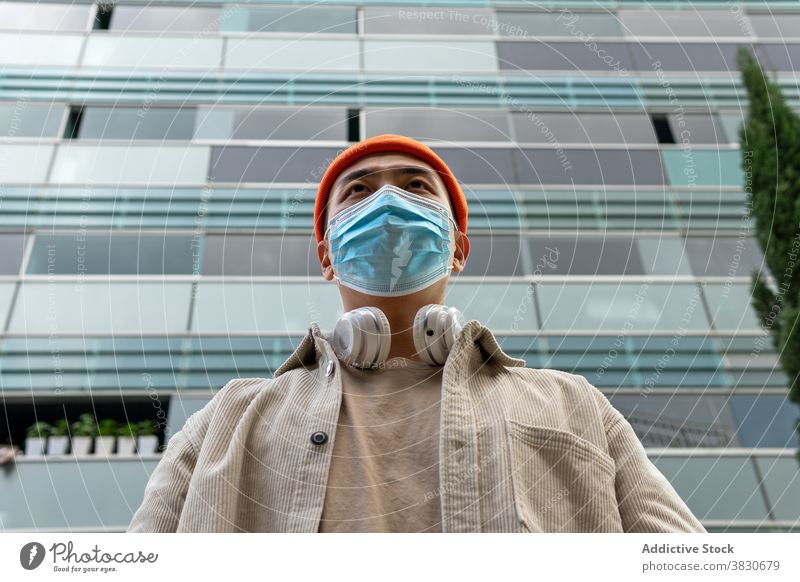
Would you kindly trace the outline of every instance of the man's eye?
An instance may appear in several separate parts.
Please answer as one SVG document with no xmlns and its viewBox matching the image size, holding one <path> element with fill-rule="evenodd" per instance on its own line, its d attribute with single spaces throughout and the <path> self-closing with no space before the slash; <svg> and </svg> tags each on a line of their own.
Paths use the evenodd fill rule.
<svg viewBox="0 0 800 582">
<path fill-rule="evenodd" d="M 366 187 L 362 184 L 356 184 L 352 186 L 351 186 L 349 190 L 351 194 L 352 193 L 358 194 L 362 193 L 366 191 Z"/>
<path fill-rule="evenodd" d="M 408 187 L 411 188 L 427 188 L 427 184 L 422 180 L 416 179 L 411 181 L 410 180 Z"/>
</svg>

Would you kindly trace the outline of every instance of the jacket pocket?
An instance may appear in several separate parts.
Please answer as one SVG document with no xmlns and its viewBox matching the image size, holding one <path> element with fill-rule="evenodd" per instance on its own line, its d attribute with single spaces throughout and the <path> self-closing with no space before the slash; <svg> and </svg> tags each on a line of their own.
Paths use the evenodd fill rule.
<svg viewBox="0 0 800 582">
<path fill-rule="evenodd" d="M 537 532 L 623 532 L 615 490 L 616 465 L 612 457 L 590 442 L 569 432 L 550 427 L 527 425 L 511 419 L 506 419 L 506 440 L 508 449 L 515 508 L 520 522 L 520 531 Z"/>
</svg>

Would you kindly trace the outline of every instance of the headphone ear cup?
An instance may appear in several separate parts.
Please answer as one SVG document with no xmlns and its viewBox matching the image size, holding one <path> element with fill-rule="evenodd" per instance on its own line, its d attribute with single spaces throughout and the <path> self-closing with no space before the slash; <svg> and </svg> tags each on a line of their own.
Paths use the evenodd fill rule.
<svg viewBox="0 0 800 582">
<path fill-rule="evenodd" d="M 384 313 L 376 307 L 362 307 L 343 314 L 336 323 L 333 334 L 333 347 L 337 357 L 356 367 L 371 367 L 383 363 L 388 355 L 390 349 L 391 337 L 389 322 Z"/>
<path fill-rule="evenodd" d="M 415 348 L 419 356 L 428 363 L 436 365 L 443 365 L 446 361 L 449 353 L 464 325 L 464 318 L 460 311 L 454 307 L 449 307 L 437 304 L 430 304 L 420 308 L 415 317 L 413 331 L 413 336 Z"/>
</svg>

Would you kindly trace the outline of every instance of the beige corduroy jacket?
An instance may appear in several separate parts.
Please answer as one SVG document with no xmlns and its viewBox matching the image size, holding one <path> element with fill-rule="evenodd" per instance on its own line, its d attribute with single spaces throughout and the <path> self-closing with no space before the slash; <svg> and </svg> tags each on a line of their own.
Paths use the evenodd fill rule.
<svg viewBox="0 0 800 582">
<path fill-rule="evenodd" d="M 477 320 L 467 322 L 443 369 L 441 408 L 439 486 L 443 532 L 706 532 L 663 474 L 653 465 L 629 423 L 597 388 L 580 376 L 554 370 L 525 368 L 525 362 L 502 352 L 492 332 Z M 183 428 L 172 436 L 145 489 L 143 502 L 133 516 L 127 532 L 317 532 L 320 521 L 341 399 L 340 365 L 325 334 L 314 322 L 298 347 L 270 378 L 242 378 L 230 380 L 205 407 L 188 418 Z M 327 432 L 328 440 L 320 445 L 311 442 L 312 433 Z"/>
</svg>

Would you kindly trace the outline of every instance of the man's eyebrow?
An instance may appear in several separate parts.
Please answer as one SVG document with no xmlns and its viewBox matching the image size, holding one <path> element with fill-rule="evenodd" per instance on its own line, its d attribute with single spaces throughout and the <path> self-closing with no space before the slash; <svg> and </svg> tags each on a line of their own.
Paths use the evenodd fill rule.
<svg viewBox="0 0 800 582">
<path fill-rule="evenodd" d="M 403 167 L 386 168 L 387 171 L 395 171 L 402 174 L 415 175 L 421 174 L 427 176 L 430 180 L 435 180 L 437 173 L 427 168 L 419 166 L 401 166 Z M 382 170 L 382 168 L 376 167 L 368 167 L 360 169 L 344 174 L 339 184 L 341 186 L 351 181 L 359 179 Z"/>
</svg>

